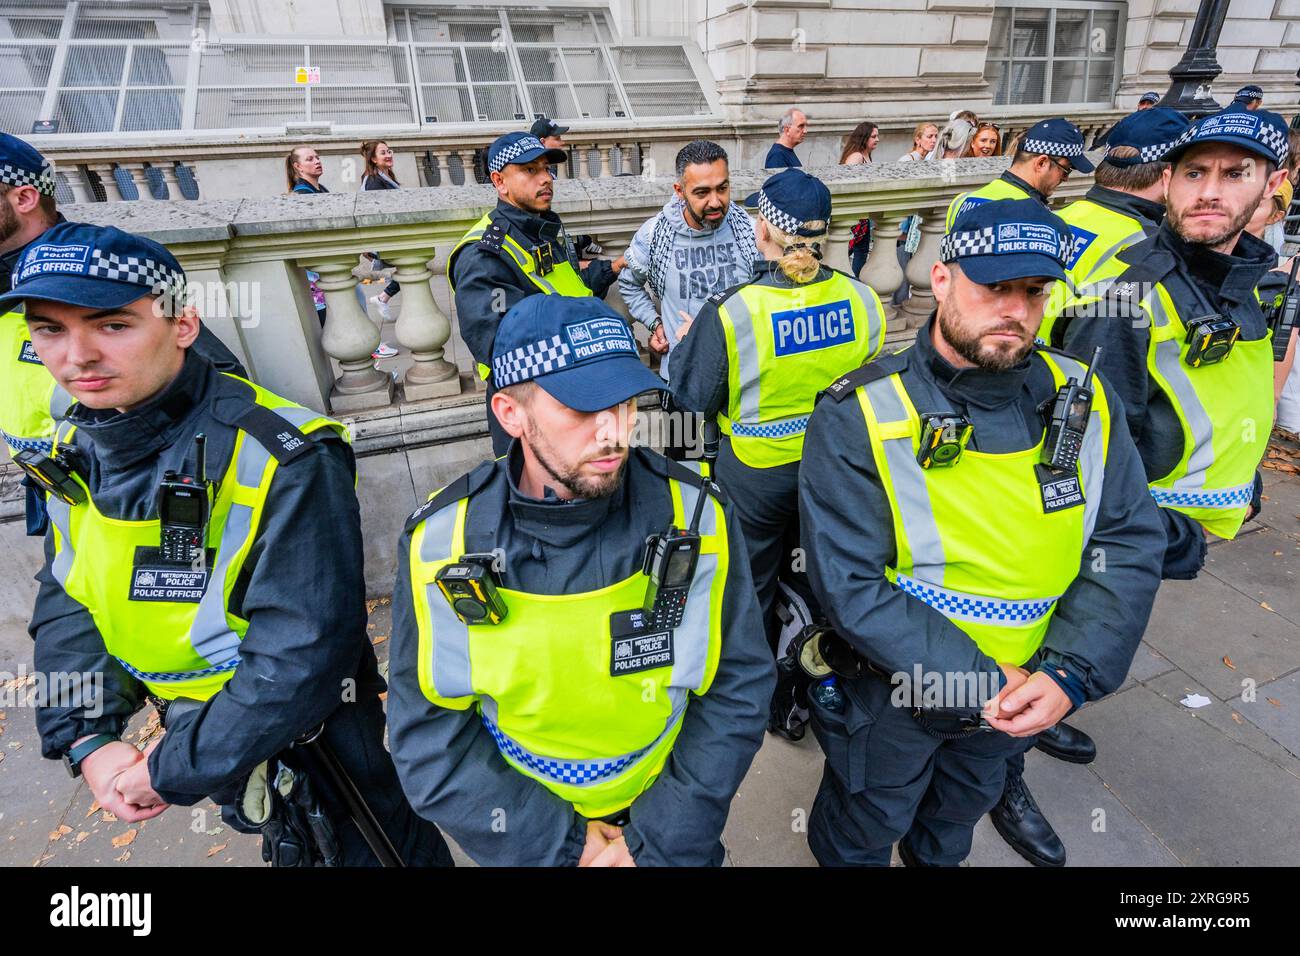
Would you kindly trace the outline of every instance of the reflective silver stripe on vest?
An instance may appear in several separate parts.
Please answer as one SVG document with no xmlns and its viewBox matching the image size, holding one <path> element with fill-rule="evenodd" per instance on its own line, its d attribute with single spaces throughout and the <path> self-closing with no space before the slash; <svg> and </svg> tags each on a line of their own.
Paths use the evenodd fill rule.
<svg viewBox="0 0 1300 956">
<path fill-rule="evenodd" d="M 501 752 L 538 774 L 556 782 L 569 785 L 584 786 L 600 783 L 623 772 L 660 744 L 681 720 L 687 701 L 687 692 L 678 688 L 668 688 L 673 708 L 662 733 L 648 745 L 630 753 L 614 757 L 583 760 L 549 757 L 531 752 L 504 733 L 498 725 L 496 702 L 487 696 L 481 700 L 481 718 Z"/>
<path fill-rule="evenodd" d="M 866 341 L 871 351 L 875 350 L 877 343 L 881 338 L 885 324 L 884 311 L 876 306 L 877 298 L 869 286 L 852 277 L 847 277 L 850 285 L 857 294 L 868 317 L 868 327 Z"/>
<path fill-rule="evenodd" d="M 65 417 L 75 400 L 62 386 L 56 384 L 50 400 L 50 415 L 56 422 Z"/>
<path fill-rule="evenodd" d="M 1085 547 L 1091 539 L 1099 513 L 1104 484 L 1105 464 L 1105 436 L 1099 409 L 1094 406 L 1090 414 L 1079 457 L 1079 467 L 1083 484 L 1084 502 L 1083 543 Z M 1086 367 L 1080 362 L 1054 354 L 1051 359 L 1058 364 L 1066 378 L 1073 377 L 1081 381 L 1086 372 Z"/>
<path fill-rule="evenodd" d="M 706 672 L 710 642 L 711 590 L 717 573 L 718 559 L 717 554 L 700 554 L 688 596 L 682 623 L 673 633 L 673 651 L 674 661 L 669 681 L 672 688 L 696 688 L 703 682 Z M 689 522 L 699 495 L 705 492 L 682 482 L 679 486 L 681 492 L 684 520 Z M 716 534 L 717 509 L 711 500 L 706 500 L 699 530 L 702 537 Z"/>
<path fill-rule="evenodd" d="M 70 506 L 60 498 L 51 494 L 46 494 L 46 509 L 51 521 L 57 530 L 62 541 L 62 547 L 58 549 L 51 566 L 51 572 L 57 583 L 66 590 L 66 582 L 76 555 L 70 537 Z"/>
<path fill-rule="evenodd" d="M 736 350 L 739 381 L 735 384 L 738 397 L 738 413 L 732 421 L 733 431 L 736 423 L 755 425 L 761 424 L 759 405 L 761 370 L 757 344 L 750 307 L 741 294 L 735 293 L 723 303 L 732 325 Z"/>
<path fill-rule="evenodd" d="M 895 581 L 903 591 L 916 597 L 948 618 L 983 623 L 1020 624 L 1038 622 L 1052 610 L 1059 596 L 1020 600 L 1009 600 L 976 595 L 944 588 L 917 579 L 898 572 Z"/>
<path fill-rule="evenodd" d="M 1146 238 L 1145 232 L 1139 231 L 1115 243 L 1101 254 L 1084 278 L 1085 282 L 1100 270 L 1114 255 L 1130 246 L 1142 241 Z"/>
<path fill-rule="evenodd" d="M 942 585 L 946 561 L 942 543 L 931 508 L 923 473 L 918 464 L 910 437 L 882 440 L 897 507 L 911 548 L 914 573 L 923 580 Z M 895 375 L 868 383 L 865 387 L 868 399 L 881 425 L 909 421 L 909 416 L 894 386 Z"/>
<path fill-rule="evenodd" d="M 469 658 L 469 628 L 455 614 L 435 582 L 426 584 L 426 600 L 430 611 L 433 649 L 432 681 L 434 689 L 439 696 L 446 698 L 470 696 L 474 693 L 471 681 Z M 425 520 L 420 552 L 420 561 L 429 564 L 455 556 L 449 554 L 459 503 L 454 503 L 440 509 Z"/>
<path fill-rule="evenodd" d="M 1182 360 L 1182 347 L 1178 341 L 1167 338 L 1155 343 L 1155 365 L 1173 393 L 1191 432 L 1193 448 L 1188 459 L 1186 473 L 1174 482 L 1171 491 L 1186 493 L 1215 492 L 1219 489 L 1204 489 L 1204 479 L 1214 462 L 1213 426 L 1209 416 L 1187 375 L 1187 367 Z M 1172 323 L 1157 290 L 1153 290 L 1147 302 L 1152 314 L 1154 328 L 1164 328 Z"/>
</svg>

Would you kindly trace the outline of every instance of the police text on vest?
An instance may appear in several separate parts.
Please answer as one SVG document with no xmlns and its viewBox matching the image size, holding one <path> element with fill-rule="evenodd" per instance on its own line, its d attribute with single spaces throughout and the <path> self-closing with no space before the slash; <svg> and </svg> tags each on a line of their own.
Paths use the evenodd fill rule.
<svg viewBox="0 0 1300 956">
<path fill-rule="evenodd" d="M 774 313 L 771 317 L 774 337 L 775 353 L 778 357 L 827 348 L 854 341 L 855 332 L 851 305 L 847 299 L 841 301 Z"/>
</svg>

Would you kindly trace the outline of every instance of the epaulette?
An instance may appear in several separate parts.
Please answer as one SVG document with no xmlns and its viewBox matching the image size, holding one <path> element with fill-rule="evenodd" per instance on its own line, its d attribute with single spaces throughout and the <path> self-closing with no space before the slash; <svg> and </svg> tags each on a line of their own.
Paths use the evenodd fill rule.
<svg viewBox="0 0 1300 956">
<path fill-rule="evenodd" d="M 497 254 L 501 253 L 507 230 L 506 226 L 494 219 L 490 218 L 488 226 L 476 244 L 478 248 Z"/>
<path fill-rule="evenodd" d="M 296 460 L 311 451 L 314 446 L 312 438 L 272 409 L 257 404 L 247 383 L 242 383 L 248 394 L 218 396 L 209 406 L 213 417 L 250 435 L 282 466 Z M 228 376 L 234 381 L 238 377 Z"/>
<path fill-rule="evenodd" d="M 1130 264 L 1126 270 L 1118 275 L 1106 291 L 1105 296 L 1113 301 L 1126 300 L 1142 300 L 1154 284 L 1159 282 L 1177 268 L 1177 261 L 1173 255 L 1163 251 L 1159 251 L 1143 257 L 1140 261 Z M 1128 262 L 1122 251 L 1117 257 L 1122 262 Z"/>
<path fill-rule="evenodd" d="M 713 294 L 706 298 L 705 302 L 716 306 L 720 306 L 729 298 L 739 290 L 750 283 L 746 282 L 737 284 Z"/>
<path fill-rule="evenodd" d="M 826 396 L 837 402 L 843 401 L 861 387 L 899 372 L 906 368 L 908 358 L 906 351 L 889 355 L 868 363 L 855 369 L 833 382 L 817 395 L 817 401 Z"/>
<path fill-rule="evenodd" d="M 481 463 L 468 473 L 461 476 L 434 493 L 409 516 L 404 527 L 405 533 L 410 533 L 429 516 L 447 505 L 471 496 L 483 488 L 491 478 L 495 470 L 496 460 Z"/>
</svg>

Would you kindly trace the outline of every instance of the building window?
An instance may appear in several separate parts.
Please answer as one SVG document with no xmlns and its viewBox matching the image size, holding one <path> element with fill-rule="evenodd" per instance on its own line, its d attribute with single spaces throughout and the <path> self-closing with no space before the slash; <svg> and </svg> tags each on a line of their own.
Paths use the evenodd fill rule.
<svg viewBox="0 0 1300 956">
<path fill-rule="evenodd" d="M 1112 105 L 1123 46 L 1121 32 L 1127 5 L 1115 2 L 1046 2 L 1042 0 L 1023 0 L 1010 5 L 999 2 L 995 10 L 984 76 L 992 88 L 994 105 L 1073 104 Z"/>
</svg>

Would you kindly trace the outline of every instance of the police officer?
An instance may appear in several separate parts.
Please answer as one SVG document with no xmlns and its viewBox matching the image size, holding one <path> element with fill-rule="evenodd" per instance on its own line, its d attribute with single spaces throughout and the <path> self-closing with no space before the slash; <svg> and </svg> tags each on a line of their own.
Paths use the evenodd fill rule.
<svg viewBox="0 0 1300 956">
<path fill-rule="evenodd" d="M 1034 198 L 1045 204 L 1054 191 L 1075 171 L 1089 173 L 1095 168 L 1085 154 L 1085 140 L 1079 128 L 1062 118 L 1052 118 L 1037 123 L 1025 133 L 1009 167 L 999 178 L 976 190 L 958 195 L 949 206 L 946 218 L 946 228 L 950 231 L 959 214 L 978 204 L 1000 199 Z"/>
<path fill-rule="evenodd" d="M 830 387 L 810 419 L 800 477 L 800 511 L 812 585 L 832 626 L 855 655 L 842 663 L 830 707 L 814 699 L 813 726 L 826 754 L 826 767 L 809 823 L 809 846 L 823 865 L 887 865 L 894 841 L 907 865 L 957 865 L 969 852 L 974 825 L 1001 795 L 1007 757 L 1083 702 L 1101 697 L 1120 686 L 1143 633 L 1158 584 L 1154 561 L 1162 545 L 1159 520 L 1143 493 L 1144 475 L 1113 389 L 1096 377 L 1076 467 L 1042 464 L 1046 425 L 1039 409 L 1084 369 L 1076 359 L 1033 345 L 1050 282 L 1061 279 L 1070 229 L 1036 200 L 995 200 L 964 211 L 944 241 L 931 277 L 938 308 L 912 347 L 850 373 Z M 1088 555 L 1105 547 L 1105 573 Z M 981 706 L 990 730 L 976 730 Z"/>
<path fill-rule="evenodd" d="M 1255 84 L 1249 84 L 1239 89 L 1234 96 L 1233 105 L 1248 111 L 1258 110 L 1262 104 L 1263 96 L 1263 91 L 1261 87 Z"/>
<path fill-rule="evenodd" d="M 513 439 L 507 456 L 480 466 L 440 491 L 413 514 L 400 540 L 391 651 L 390 744 L 404 788 L 418 812 L 442 826 L 479 863 L 519 865 L 718 865 L 724 854 L 719 839 L 730 803 L 762 739 L 764 711 L 773 683 L 772 662 L 759 634 L 759 616 L 737 520 L 714 490 L 705 490 L 699 472 L 639 447 L 628 449 L 637 395 L 664 386 L 638 359 L 635 340 L 622 317 L 596 298 L 527 297 L 507 313 L 495 341 L 493 410 Z M 657 590 L 644 570 L 648 539 L 671 529 L 696 529 L 699 538 L 671 536 L 671 568 L 661 547 L 650 547 Z"/>
<path fill-rule="evenodd" d="M 376 862 L 334 789 L 291 743 L 324 723 L 323 739 L 366 799 L 389 840 L 408 863 L 450 863 L 441 834 L 410 812 L 383 744 L 382 684 L 366 633 L 361 540 L 352 455 L 341 424 L 223 372 L 192 349 L 200 327 L 194 307 L 183 307 L 185 273 L 163 246 L 115 229 L 67 223 L 51 228 L 18 258 L 12 291 L 0 297 L 0 307 L 22 304 L 34 347 L 50 373 L 76 401 L 59 427 L 49 456 L 28 465 L 41 476 L 52 524 L 31 624 L 38 670 L 99 676 L 62 699 L 45 701 L 36 714 L 45 757 L 65 760 L 74 777 L 83 774 L 101 807 L 130 823 L 209 797 L 230 805 L 260 780 L 288 781 L 269 762 L 288 768 L 298 781 L 267 816 L 245 804 L 222 811 L 238 830 L 265 825 L 264 854 L 283 864 L 301 863 L 309 849 L 285 827 L 285 803 L 321 808 L 331 818 L 312 853 L 347 865 Z M 148 697 L 164 712 L 166 732 L 143 753 L 119 739 L 126 722 Z"/>
<path fill-rule="evenodd" d="M 831 194 L 821 180 L 793 167 L 771 176 L 744 204 L 758 209 L 757 246 L 760 257 L 746 283 L 711 295 L 691 324 L 680 330 L 670 388 L 677 405 L 718 421 L 724 437 L 717 475 L 740 517 L 769 641 L 775 651 L 777 625 L 773 611 L 778 575 L 789 563 L 801 574 L 803 561 L 785 560 L 798 542 L 798 475 L 805 431 L 816 393 L 842 374 L 872 359 L 882 348 L 885 326 L 882 306 L 874 290 L 852 277 L 820 264 L 831 216 Z"/>
<path fill-rule="evenodd" d="M 1094 270 L 1116 253 L 1156 232 L 1165 212 L 1163 174 L 1167 166 L 1160 158 L 1191 124 L 1178 110 L 1161 107 L 1132 113 L 1115 124 L 1108 137 L 1104 159 L 1095 167 L 1094 184 L 1084 198 L 1065 206 L 1058 214 L 1069 224 L 1075 238 L 1066 266 L 1067 280 L 1054 286 L 1039 338 L 1049 342 L 1052 323 L 1074 291 L 1085 288 Z"/>
<path fill-rule="evenodd" d="M 0 432 L 12 456 L 26 449 L 49 451 L 57 422 L 73 401 L 44 368 L 31 342 L 26 324 L 17 310 L 0 315 Z M 0 295 L 10 290 L 10 275 L 22 250 L 56 224 L 65 221 L 56 206 L 53 169 L 39 152 L 19 138 L 0 132 Z M 235 356 L 204 326 L 194 346 L 224 371 L 246 374 Z M 42 497 L 33 483 L 24 479 L 27 488 L 26 515 L 29 535 L 43 535 L 47 526 Z"/>
<path fill-rule="evenodd" d="M 1103 346 L 1102 365 L 1113 388 L 1123 397 L 1129 428 L 1139 448 L 1168 539 L 1163 566 L 1164 578 L 1193 579 L 1205 562 L 1207 533 L 1231 540 L 1251 512 L 1259 510 L 1261 485 L 1257 472 L 1271 429 L 1273 408 L 1271 339 L 1255 289 L 1277 260 L 1272 247 L 1244 231 L 1259 203 L 1278 189 L 1285 177 L 1289 130 L 1277 113 L 1231 107 L 1195 122 L 1162 158 L 1172 165 L 1163 177 L 1168 213 L 1156 234 L 1118 253 L 1094 274 L 1093 295 L 1075 302 L 1060 318 L 1065 348 L 1079 355 Z"/>
<path fill-rule="evenodd" d="M 495 390 L 489 378 L 494 339 L 502 315 L 523 298 L 537 293 L 584 297 L 595 295 L 603 298 L 626 262 L 621 256 L 613 262 L 596 259 L 582 267 L 559 216 L 551 211 L 554 175 L 548 165 L 567 161 L 564 150 L 546 148 L 533 133 L 508 133 L 495 140 L 487 151 L 487 168 L 499 198 L 496 207 L 484 215 L 455 246 L 449 256 L 447 272 L 454 296 L 461 334 L 479 366 L 479 373 L 488 383 L 488 405 Z M 495 455 L 505 454 L 510 438 L 491 414 L 487 416 Z"/>
</svg>

